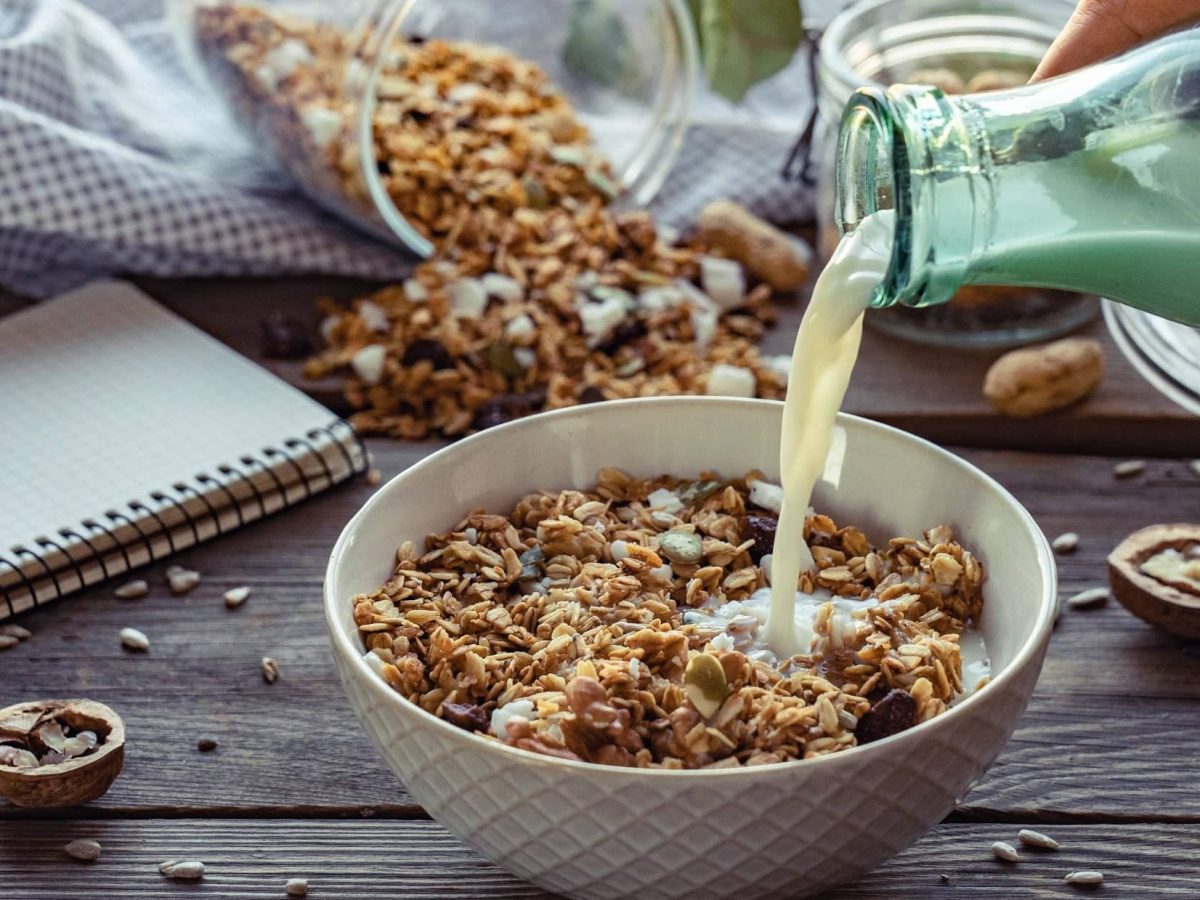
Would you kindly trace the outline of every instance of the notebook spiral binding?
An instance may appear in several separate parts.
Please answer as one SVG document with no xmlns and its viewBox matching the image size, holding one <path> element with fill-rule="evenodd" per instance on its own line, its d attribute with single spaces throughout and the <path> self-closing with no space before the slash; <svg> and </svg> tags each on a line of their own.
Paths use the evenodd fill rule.
<svg viewBox="0 0 1200 900">
<path fill-rule="evenodd" d="M 340 418 L 323 427 L 260 450 L 258 455 L 239 456 L 238 465 L 223 463 L 186 481 L 174 482 L 169 491 L 153 490 L 144 498 L 128 501 L 125 510 L 113 509 L 69 527 L 59 528 L 56 539 L 46 535 L 32 539 L 33 548 L 19 544 L 0 553 L 0 619 L 114 577 L 292 506 L 327 487 L 367 471 L 370 457 L 361 437 L 349 423 Z M 319 443 L 326 438 L 343 465 L 331 465 Z M 87 551 L 85 555 L 70 553 L 71 542 Z M 18 605 L 18 597 L 28 595 L 30 603 Z M 305 471 L 305 462 L 315 464 L 317 471 Z M 219 495 L 226 503 L 215 505 L 212 498 Z M 282 478 L 279 469 L 284 468 L 293 478 Z M 86 571 L 88 563 L 96 563 L 98 570 Z M 98 542 L 106 539 L 110 544 L 102 550 Z M 120 561 L 116 567 L 110 564 L 114 555 Z M 256 482 L 256 476 L 268 483 L 265 487 Z"/>
</svg>

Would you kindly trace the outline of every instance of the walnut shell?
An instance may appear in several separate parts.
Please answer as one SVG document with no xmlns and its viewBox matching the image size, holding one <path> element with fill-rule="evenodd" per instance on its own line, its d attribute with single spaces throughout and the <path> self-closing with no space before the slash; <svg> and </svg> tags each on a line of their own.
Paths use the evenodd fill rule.
<svg viewBox="0 0 1200 900">
<path fill-rule="evenodd" d="M 19 807 L 46 808 L 74 806 L 94 800 L 104 794 L 121 771 L 124 756 L 125 728 L 121 718 L 109 706 L 85 699 L 52 699 L 17 704 L 0 710 L 0 723 L 15 732 L 30 731 L 47 712 L 76 728 L 95 731 L 103 740 L 93 752 L 61 763 L 26 769 L 0 765 L 0 794 Z"/>
<path fill-rule="evenodd" d="M 986 375 L 983 390 L 988 399 L 1004 414 L 1016 417 L 1034 416 L 1065 407 L 1084 399 L 1098 387 L 1102 378 L 1104 366 L 1103 352 L 1098 341 L 1084 338 L 1068 338 L 1043 345 L 1016 350 L 1001 356 L 991 367 Z"/>
<path fill-rule="evenodd" d="M 1147 622 L 1169 633 L 1186 638 L 1200 638 L 1200 593 L 1188 590 L 1186 585 L 1168 584 L 1141 571 L 1140 565 L 1151 557 L 1167 549 L 1181 550 L 1200 543 L 1200 524 L 1180 524 L 1153 525 L 1132 533 L 1108 555 L 1109 580 L 1113 595 L 1132 613 Z"/>
</svg>

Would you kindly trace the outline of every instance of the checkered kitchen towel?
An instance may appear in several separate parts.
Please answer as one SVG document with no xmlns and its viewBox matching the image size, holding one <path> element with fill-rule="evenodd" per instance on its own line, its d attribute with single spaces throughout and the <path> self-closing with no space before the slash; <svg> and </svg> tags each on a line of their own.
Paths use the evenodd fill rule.
<svg viewBox="0 0 1200 900">
<path fill-rule="evenodd" d="M 412 264 L 405 254 L 354 231 L 302 198 L 289 179 L 242 136 L 210 89 L 192 80 L 178 52 L 167 7 L 176 0 L 0 0 L 0 284 L 22 294 L 47 297 L 107 273 L 159 276 L 274 275 L 319 272 L 375 278 L 401 277 Z M 735 196 L 772 218 L 795 221 L 811 214 L 810 198 L 777 176 L 809 103 L 802 63 L 798 60 L 792 71 L 757 89 L 735 113 L 716 97 L 702 97 L 681 158 L 655 206 L 663 220 L 683 226 L 709 198 Z"/>
</svg>

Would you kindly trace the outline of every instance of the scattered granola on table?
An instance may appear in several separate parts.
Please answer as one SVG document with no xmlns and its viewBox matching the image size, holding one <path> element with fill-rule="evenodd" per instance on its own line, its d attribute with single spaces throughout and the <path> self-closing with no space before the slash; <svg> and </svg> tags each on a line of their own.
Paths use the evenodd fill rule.
<svg viewBox="0 0 1200 900">
<path fill-rule="evenodd" d="M 805 530 L 820 572 L 801 574 L 800 591 L 826 590 L 830 600 L 814 602 L 812 653 L 779 661 L 762 642 L 763 607 L 775 515 L 750 500 L 770 493 L 759 472 L 729 482 L 710 472 L 693 481 L 635 479 L 616 469 L 604 469 L 593 490 L 527 494 L 507 516 L 474 510 L 447 534 L 427 536 L 423 553 L 409 540 L 398 549 L 395 572 L 378 591 L 354 597 L 354 619 L 365 640 L 367 661 L 386 682 L 411 702 L 459 727 L 538 753 L 569 759 L 627 766 L 676 768 L 731 767 L 822 756 L 893 734 L 943 712 L 965 690 L 961 636 L 982 612 L 983 565 L 941 525 L 917 539 L 897 538 L 874 550 L 861 530 L 810 515 Z"/>
<path fill-rule="evenodd" d="M 567 100 L 538 67 L 499 48 L 433 39 L 397 42 L 386 51 L 373 123 L 374 153 L 383 186 L 402 216 L 435 246 L 436 258 L 419 265 L 410 279 L 355 302 L 351 310 L 327 301 L 322 333 L 329 347 L 306 363 L 308 377 L 346 376 L 345 396 L 359 412 L 352 421 L 362 431 L 406 438 L 461 434 L 537 411 L 605 399 L 704 392 L 782 398 L 786 385 L 787 359 L 761 357 L 754 345 L 773 318 L 768 282 L 752 282 L 724 249 L 671 244 L 648 214 L 609 206 L 622 189 Z M 365 77 L 365 68 L 350 60 L 350 36 L 337 26 L 270 14 L 252 5 L 199 9 L 196 24 L 203 57 L 261 133 L 272 135 L 291 171 L 308 189 L 340 208 L 369 206 L 354 138 L 357 103 L 345 93 Z M 807 269 L 807 252 L 797 244 L 794 260 L 772 259 L 795 274 Z"/>
</svg>

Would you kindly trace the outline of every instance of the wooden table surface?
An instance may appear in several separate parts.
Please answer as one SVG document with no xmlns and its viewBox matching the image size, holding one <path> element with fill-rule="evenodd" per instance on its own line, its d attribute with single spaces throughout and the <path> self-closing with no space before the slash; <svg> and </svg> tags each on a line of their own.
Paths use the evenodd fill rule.
<svg viewBox="0 0 1200 900">
<path fill-rule="evenodd" d="M 0 897 L 21 900 L 73 898 L 282 897 L 286 878 L 307 877 L 313 898 L 537 896 L 542 893 L 491 865 L 431 820 L 377 758 L 342 695 L 327 647 L 319 589 L 326 556 L 338 532 L 374 488 L 357 481 L 171 560 L 199 570 L 205 579 L 196 591 L 176 599 L 163 588 L 165 562 L 145 571 L 155 589 L 141 601 L 121 601 L 103 586 L 23 616 L 35 637 L 0 655 L 0 705 L 47 696 L 85 696 L 107 702 L 123 715 L 130 735 L 125 770 L 106 796 L 89 806 L 56 813 L 31 813 L 0 805 Z M 1113 605 L 1064 612 L 1028 712 L 1001 757 L 955 812 L 908 851 L 830 898 L 1079 896 L 1061 877 L 1075 868 L 1104 870 L 1103 897 L 1200 896 L 1200 646 L 1164 636 Z M 960 447 L 962 454 L 1015 492 L 1049 535 L 1077 531 L 1079 550 L 1059 559 L 1063 594 L 1105 583 L 1105 555 L 1125 534 L 1146 524 L 1200 519 L 1200 479 L 1185 462 L 1200 453 L 1200 422 L 1158 396 L 1124 363 L 1097 323 L 1088 330 L 1105 340 L 1110 372 L 1098 396 L 1073 411 L 1032 421 L 996 417 L 978 392 L 991 353 L 940 353 L 869 334 L 846 407 Z M 273 308 L 307 317 L 314 295 L 352 296 L 361 284 L 309 280 L 144 282 L 149 292 L 236 348 L 255 357 L 258 318 Z M 1022 825 L 1037 825 L 1062 842 L 1059 853 L 1026 855 L 1016 867 L 993 860 L 991 841 L 1013 840 Z M 370 441 L 385 478 L 394 475 L 440 445 Z M 209 871 L 197 886 L 166 882 L 156 864 L 171 857 L 201 858 Z M 85 835 L 103 843 L 103 859 L 88 865 L 64 857 L 62 844 Z M 151 652 L 133 655 L 120 648 L 116 632 L 127 625 L 147 632 Z M 799 313 L 789 308 L 767 344 L 775 353 L 786 350 Z M 1127 457 L 1151 458 L 1144 475 L 1115 480 L 1112 463 Z M 223 607 L 221 592 L 242 583 L 254 588 L 249 602 L 234 612 Z M 269 686 L 260 677 L 259 660 L 267 654 L 279 661 L 280 679 Z M 308 387 L 335 407 L 339 401 L 329 384 Z M 196 751 L 202 734 L 219 739 L 215 753 Z M 295 365 L 270 364 L 297 382 Z"/>
</svg>

